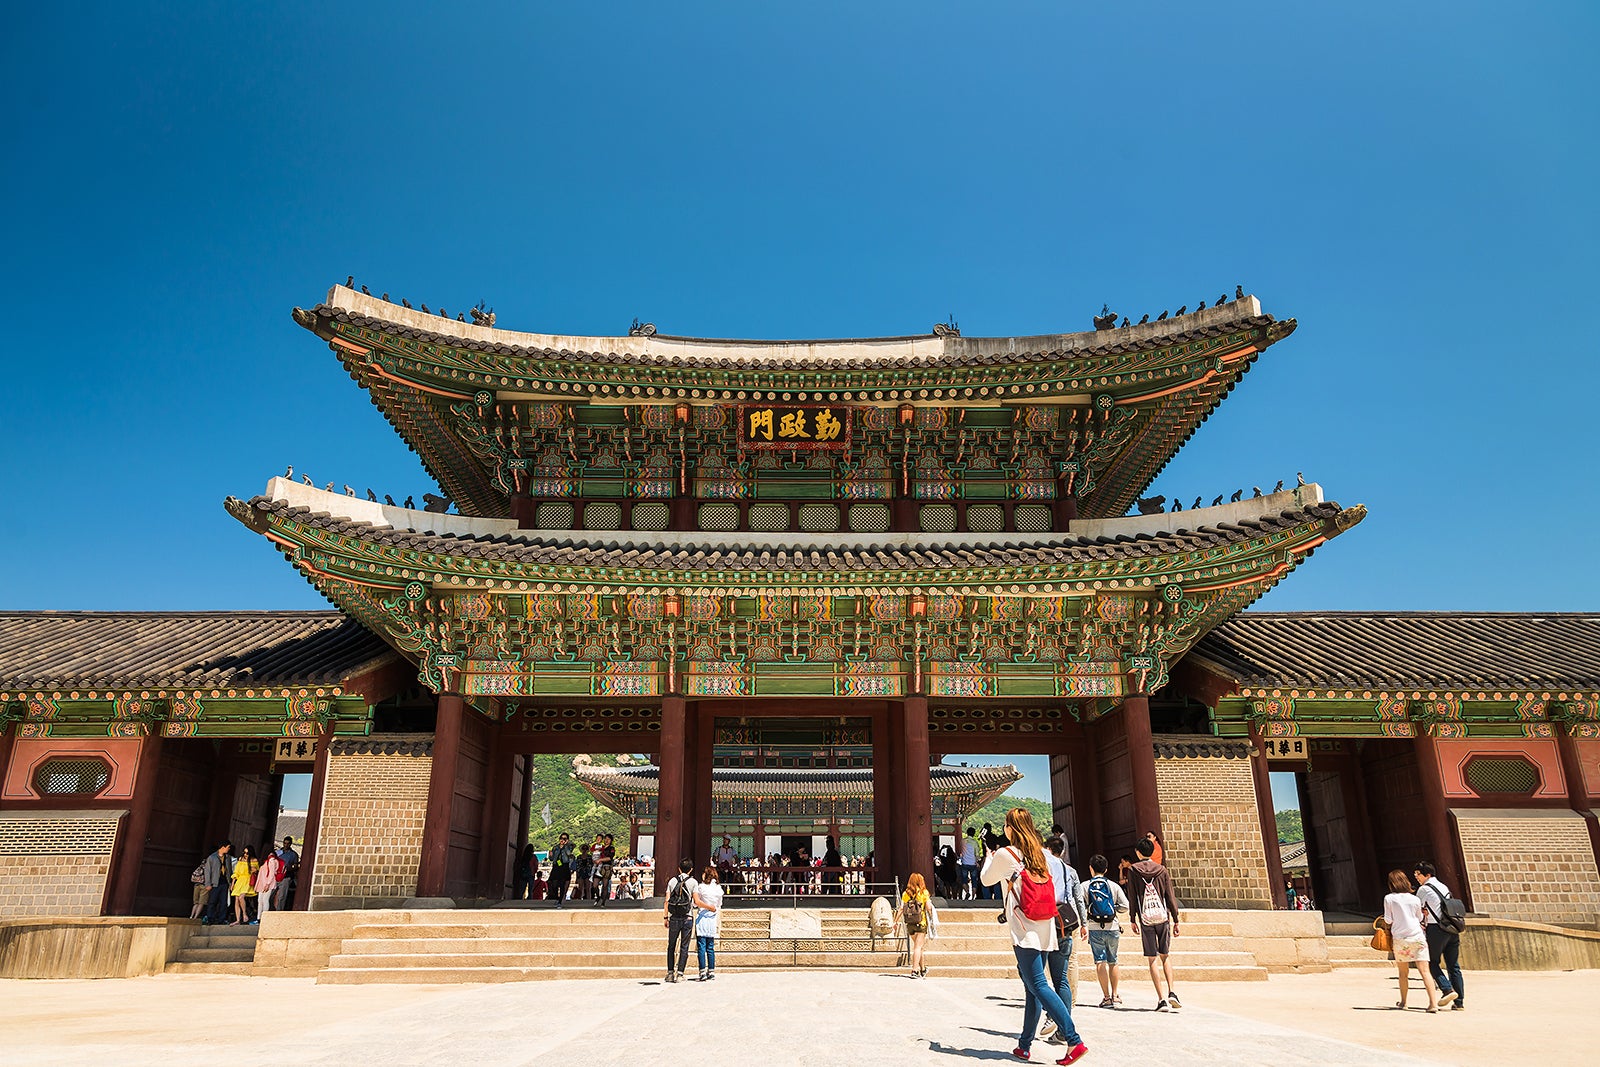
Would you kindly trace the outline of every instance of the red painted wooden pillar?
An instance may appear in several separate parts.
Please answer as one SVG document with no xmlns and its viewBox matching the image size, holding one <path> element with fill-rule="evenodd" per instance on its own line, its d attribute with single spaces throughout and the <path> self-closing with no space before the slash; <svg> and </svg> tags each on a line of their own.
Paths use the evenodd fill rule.
<svg viewBox="0 0 1600 1067">
<path fill-rule="evenodd" d="M 921 873 L 927 885 L 935 886 L 932 839 L 934 833 L 931 814 L 931 784 L 929 754 L 928 702 L 924 695 L 908 696 L 903 703 L 903 738 L 906 796 L 907 865 L 904 874 Z"/>
<path fill-rule="evenodd" d="M 887 881 L 883 873 L 891 867 L 892 852 L 889 844 L 893 822 L 893 791 L 894 787 L 893 758 L 894 747 L 891 736 L 891 716 L 886 709 L 873 713 L 871 731 L 873 782 L 873 838 L 871 848 L 875 870 L 868 875 L 869 882 Z"/>
<path fill-rule="evenodd" d="M 1155 771 L 1155 758 L 1150 720 L 1148 695 L 1136 694 L 1125 698 L 1122 704 L 1135 814 L 1134 840 L 1141 839 L 1146 832 L 1153 832 L 1161 836 L 1160 804 Z"/>
<path fill-rule="evenodd" d="M 134 795 L 124 827 L 116 857 L 116 868 L 107 896 L 106 913 L 112 915 L 133 915 L 138 885 L 157 787 L 161 751 L 164 739 L 157 726 L 141 740 L 136 770 Z"/>
<path fill-rule="evenodd" d="M 701 707 L 697 701 L 693 714 L 695 723 L 692 749 L 693 758 L 688 768 L 688 786 L 694 796 L 694 809 L 693 833 L 687 854 L 694 859 L 697 871 L 711 861 L 713 842 L 713 787 L 712 772 L 715 735 L 715 720 L 714 709 Z"/>
<path fill-rule="evenodd" d="M 510 859 L 509 844 L 511 827 L 513 756 L 501 750 L 497 735 L 491 735 L 489 759 L 480 837 L 479 896 L 488 899 L 506 899 Z"/>
<path fill-rule="evenodd" d="M 1276 821 L 1276 811 L 1271 789 L 1269 765 L 1263 750 L 1263 742 L 1259 727 L 1253 724 L 1248 728 L 1252 749 L 1250 760 L 1254 783 L 1259 822 L 1265 853 L 1266 867 L 1274 909 L 1287 909 L 1287 895 Z"/>
<path fill-rule="evenodd" d="M 1463 868 L 1457 860 L 1458 848 L 1449 818 L 1436 739 L 1418 724 L 1414 742 L 1422 800 L 1432 855 L 1431 860 L 1439 876 L 1454 894 L 1466 900 L 1470 907 L 1470 889 Z"/>
<path fill-rule="evenodd" d="M 1092 736 L 1086 729 L 1083 737 L 1069 741 L 1065 747 L 1065 754 L 1068 758 L 1074 820 L 1080 862 L 1086 864 L 1088 857 L 1105 851 L 1105 839 L 1101 822 L 1097 754 Z"/>
<path fill-rule="evenodd" d="M 1557 744 L 1571 808 L 1582 815 L 1585 819 L 1597 865 L 1600 868 L 1600 824 L 1594 812 L 1595 798 L 1588 790 L 1576 737 L 1572 733 L 1572 727 L 1564 727 L 1557 725 Z"/>
<path fill-rule="evenodd" d="M 310 906 L 317 847 L 333 738 L 333 728 L 330 724 L 316 742 L 313 765 L 313 772 L 306 821 L 300 846 L 300 873 L 294 889 L 295 895 L 291 903 L 291 910 L 308 910 Z"/>
<path fill-rule="evenodd" d="M 460 743 L 464 714 L 464 702 L 458 694 L 442 693 L 438 696 L 428 795 L 416 894 L 420 897 L 444 897 L 446 893 L 450 840 Z"/>
<path fill-rule="evenodd" d="M 906 847 L 906 794 L 904 752 L 904 716 L 902 702 L 890 702 L 886 718 L 884 754 L 886 758 L 887 779 L 884 790 L 886 812 L 876 825 L 876 860 L 879 871 L 878 881 L 885 882 L 897 877 L 903 887 L 909 864 L 909 854 Z"/>
<path fill-rule="evenodd" d="M 518 529 L 531 529 L 536 527 L 536 509 L 529 495 L 525 492 L 512 494 L 509 501 L 510 507 L 510 517 L 518 521 Z"/>
<path fill-rule="evenodd" d="M 658 798 L 655 843 L 655 895 L 663 896 L 667 882 L 677 871 L 677 865 L 684 854 L 684 813 L 683 809 L 687 726 L 686 702 L 682 696 L 669 695 L 662 698 L 658 776 Z"/>
</svg>

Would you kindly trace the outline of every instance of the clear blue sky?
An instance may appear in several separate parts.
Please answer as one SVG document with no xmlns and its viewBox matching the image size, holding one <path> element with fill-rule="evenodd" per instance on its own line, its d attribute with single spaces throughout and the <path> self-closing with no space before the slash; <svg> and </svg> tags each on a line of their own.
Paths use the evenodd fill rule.
<svg viewBox="0 0 1600 1067">
<path fill-rule="evenodd" d="M 1260 603 L 1269 608 L 1595 609 L 1600 580 L 1590 558 L 1600 514 L 1594 459 L 1597 197 L 1598 6 L 1584 2 L 1508 6 L 1460 1 L 1408 4 L 656 5 L 18 5 L 0 47 L 6 157 L 0 183 L 9 212 L 0 271 L 7 302 L 1 608 L 250 608 L 320 606 L 320 598 L 264 543 L 223 514 L 224 495 L 251 496 L 290 462 L 316 479 L 407 496 L 434 486 L 327 350 L 289 318 L 350 273 L 377 291 L 458 310 L 485 299 L 507 327 L 581 334 L 620 333 L 636 315 L 678 335 L 823 337 L 917 333 L 952 314 L 969 337 L 1085 329 L 1104 301 L 1135 318 L 1244 286 L 1301 329 L 1262 360 L 1153 487 L 1185 501 L 1305 473 L 1343 503 L 1367 503 L 1371 515 Z"/>
</svg>

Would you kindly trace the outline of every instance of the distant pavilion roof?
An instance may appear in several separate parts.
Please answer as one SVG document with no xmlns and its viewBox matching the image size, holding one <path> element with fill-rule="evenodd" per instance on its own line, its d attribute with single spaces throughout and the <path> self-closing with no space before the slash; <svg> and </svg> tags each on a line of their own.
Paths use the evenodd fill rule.
<svg viewBox="0 0 1600 1067">
<path fill-rule="evenodd" d="M 787 797 L 871 798 L 873 794 L 873 770 L 852 768 L 803 769 L 785 768 L 757 769 L 717 768 L 712 771 L 712 797 L 753 799 Z M 977 810 L 1023 777 L 1014 765 L 959 767 L 940 764 L 930 767 L 932 794 L 938 796 L 969 795 L 978 800 L 972 807 Z M 593 793 L 635 797 L 656 796 L 659 786 L 659 770 L 656 766 L 618 767 L 587 765 L 575 768 L 576 780 Z"/>
<path fill-rule="evenodd" d="M 331 687 L 400 657 L 381 638 L 337 611 L 88 612 L 0 611 L 0 690 L 33 690 L 161 688 L 169 689 Z"/>
<path fill-rule="evenodd" d="M 1600 691 L 1600 613 L 1382 612 L 1246 612 L 1229 619 L 1199 641 L 1189 658 L 1246 687 L 1344 688 L 1383 689 Z"/>
</svg>

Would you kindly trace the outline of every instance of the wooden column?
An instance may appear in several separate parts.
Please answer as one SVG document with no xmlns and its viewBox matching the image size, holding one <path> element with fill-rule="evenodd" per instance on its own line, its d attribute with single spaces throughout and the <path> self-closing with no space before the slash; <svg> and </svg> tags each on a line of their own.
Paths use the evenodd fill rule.
<svg viewBox="0 0 1600 1067">
<path fill-rule="evenodd" d="M 164 739 L 157 726 L 142 739 L 137 762 L 134 794 L 116 853 L 116 865 L 107 894 L 105 913 L 111 915 L 133 915 L 138 885 L 157 787 L 161 751 Z M 0 774 L 5 764 L 0 760 Z"/>
<path fill-rule="evenodd" d="M 903 885 L 909 864 L 909 857 L 906 847 L 906 791 L 903 756 L 904 740 L 904 719 L 902 702 L 890 701 L 887 711 L 883 746 L 875 745 L 874 755 L 875 765 L 881 753 L 885 772 L 882 792 L 885 810 L 881 818 L 875 816 L 875 850 L 880 882 L 898 877 Z"/>
<path fill-rule="evenodd" d="M 307 817 L 300 847 L 300 872 L 291 906 L 292 910 L 308 910 L 310 905 L 315 861 L 333 738 L 333 728 L 330 723 L 316 742 L 311 786 L 308 801 Z"/>
<path fill-rule="evenodd" d="M 445 897 L 451 829 L 461 733 L 464 715 L 464 702 L 459 694 L 441 693 L 437 700 L 436 722 L 432 752 L 428 797 L 418 875 L 417 896 L 422 897 Z"/>
<path fill-rule="evenodd" d="M 513 757 L 501 750 L 496 733 L 491 735 L 481 830 L 479 864 L 479 896 L 488 899 L 505 899 L 509 864 L 508 844 L 511 828 Z"/>
<path fill-rule="evenodd" d="M 1141 839 L 1147 831 L 1161 835 L 1160 805 L 1155 770 L 1155 759 L 1150 721 L 1148 695 L 1136 694 L 1124 698 L 1122 705 L 1133 795 L 1136 824 L 1134 830 L 1135 840 Z"/>
<path fill-rule="evenodd" d="M 1287 895 L 1276 821 L 1276 811 L 1271 789 L 1270 772 L 1259 727 L 1253 724 L 1249 727 L 1252 750 L 1250 757 L 1260 829 L 1265 852 L 1266 868 L 1274 909 L 1287 909 Z"/>
<path fill-rule="evenodd" d="M 1470 891 L 1463 868 L 1457 861 L 1457 848 L 1455 835 L 1451 829 L 1436 741 L 1423 725 L 1417 724 L 1414 742 L 1421 793 L 1433 862 L 1439 876 L 1454 894 L 1466 900 L 1470 907 Z"/>
<path fill-rule="evenodd" d="M 526 491 L 512 494 L 509 501 L 510 507 L 510 517 L 518 521 L 518 529 L 530 529 L 536 526 L 535 516 L 536 512 L 535 505 Z"/>
<path fill-rule="evenodd" d="M 712 772 L 715 731 L 714 708 L 701 708 L 697 701 L 693 714 L 695 733 L 693 739 L 693 761 L 689 764 L 687 786 L 694 794 L 694 820 L 688 855 L 694 859 L 697 871 L 710 862 L 713 843 L 713 787 Z"/>
<path fill-rule="evenodd" d="M 927 697 L 918 695 L 907 697 L 903 702 L 903 738 L 905 779 L 907 851 L 906 878 L 912 873 L 920 873 L 930 886 L 936 885 L 933 862 L 931 802 L 928 709 Z"/>
<path fill-rule="evenodd" d="M 1367 800 L 1365 777 L 1358 753 L 1352 752 L 1337 764 L 1340 777 L 1345 810 L 1346 826 L 1358 887 L 1358 902 L 1368 906 L 1382 903 L 1382 874 L 1379 869 Z M 1346 745 L 1360 744 L 1357 740 Z"/>
<path fill-rule="evenodd" d="M 878 710 L 871 717 L 871 731 L 873 786 L 873 836 L 872 849 L 874 866 L 880 870 L 868 875 L 868 881 L 884 881 L 881 871 L 889 867 L 891 853 L 887 843 L 892 822 L 894 777 L 892 767 L 894 745 L 891 736 L 891 716 L 887 710 Z"/>
<path fill-rule="evenodd" d="M 1558 725 L 1556 729 L 1558 749 L 1571 808 L 1582 815 L 1585 819 L 1597 865 L 1600 868 L 1600 825 L 1594 812 L 1595 797 L 1588 791 L 1576 738 L 1571 731 L 1576 727 Z"/>
<path fill-rule="evenodd" d="M 684 855 L 684 788 L 686 756 L 686 702 L 681 695 L 663 696 L 661 708 L 660 753 L 658 764 L 659 784 L 655 842 L 655 896 L 664 895 L 666 883 L 677 870 L 678 863 Z"/>
<path fill-rule="evenodd" d="M 1066 751 L 1069 760 L 1075 827 L 1081 861 L 1086 864 L 1089 856 L 1105 851 L 1105 837 L 1101 823 L 1100 800 L 1097 751 L 1091 734 L 1086 730 L 1083 738 L 1069 742 Z"/>
<path fill-rule="evenodd" d="M 533 814 L 531 808 L 534 762 L 533 756 L 529 754 L 516 757 L 521 763 L 522 772 L 520 805 L 516 849 L 518 856 L 529 840 Z"/>
</svg>

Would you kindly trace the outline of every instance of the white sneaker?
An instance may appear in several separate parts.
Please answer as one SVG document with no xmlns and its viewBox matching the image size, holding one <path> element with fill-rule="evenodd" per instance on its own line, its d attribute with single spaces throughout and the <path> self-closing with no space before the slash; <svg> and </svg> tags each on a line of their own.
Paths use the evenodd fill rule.
<svg viewBox="0 0 1600 1067">
<path fill-rule="evenodd" d="M 1058 1029 L 1054 1020 L 1047 1017 L 1038 1031 L 1039 1038 L 1046 1040 L 1051 1039 Z"/>
</svg>

